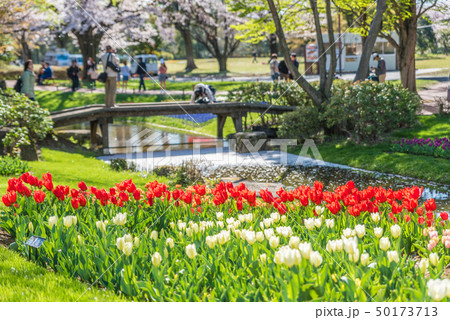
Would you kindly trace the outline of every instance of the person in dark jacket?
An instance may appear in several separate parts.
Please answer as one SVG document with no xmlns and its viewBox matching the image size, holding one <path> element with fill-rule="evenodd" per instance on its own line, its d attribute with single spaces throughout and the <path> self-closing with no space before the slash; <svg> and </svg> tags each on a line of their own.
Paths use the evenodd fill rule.
<svg viewBox="0 0 450 320">
<path fill-rule="evenodd" d="M 378 82 L 381 83 L 385 82 L 386 76 L 386 63 L 384 59 L 382 58 L 377 54 L 374 58 L 374 60 L 378 61 L 378 65 L 376 69 L 376 74 L 378 78 Z"/>
<path fill-rule="evenodd" d="M 288 69 L 288 68 L 284 60 L 282 60 L 279 64 L 278 68 L 280 73 L 280 79 L 283 80 L 288 81 L 291 79 L 293 79 L 293 76 Z M 290 57 L 293 64 L 298 71 L 299 63 L 296 57 L 296 53 L 291 53 Z"/>
<path fill-rule="evenodd" d="M 146 89 L 144 81 L 144 78 L 147 74 L 146 64 L 147 63 L 143 62 L 142 58 L 138 58 L 138 61 L 136 73 L 138 74 L 140 79 L 139 90 L 140 91 L 142 86 L 144 92 Z"/>
<path fill-rule="evenodd" d="M 79 89 L 80 85 L 79 78 L 79 74 L 81 71 L 81 70 L 77 65 L 77 61 L 75 60 L 72 61 L 72 65 L 67 71 L 68 76 L 72 81 L 72 92 L 74 92 Z"/>
</svg>

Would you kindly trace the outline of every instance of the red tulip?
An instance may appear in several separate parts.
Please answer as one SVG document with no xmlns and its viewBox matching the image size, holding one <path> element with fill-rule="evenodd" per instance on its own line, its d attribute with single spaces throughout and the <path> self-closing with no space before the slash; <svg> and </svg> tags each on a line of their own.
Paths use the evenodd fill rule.
<svg viewBox="0 0 450 320">
<path fill-rule="evenodd" d="M 79 202 L 77 198 L 71 198 L 71 202 L 72 206 L 74 209 L 78 209 L 79 207 Z"/>
<path fill-rule="evenodd" d="M 424 202 L 425 208 L 427 211 L 431 211 L 436 210 L 437 206 L 436 208 L 435 200 L 432 198 L 428 199 L 425 203 Z"/>
<path fill-rule="evenodd" d="M 441 219 L 445 221 L 448 220 L 448 213 L 446 212 L 441 212 L 440 215 Z"/>
<path fill-rule="evenodd" d="M 139 191 L 140 190 L 134 190 L 133 192 L 133 196 L 136 201 L 139 201 L 141 197 L 141 195 Z"/>
<path fill-rule="evenodd" d="M 421 224 L 423 224 L 425 222 L 425 218 L 421 216 L 418 218 L 418 223 Z"/>
<path fill-rule="evenodd" d="M 419 216 L 422 216 L 423 214 L 423 207 L 421 207 L 417 208 L 417 211 L 416 211 Z"/>
<path fill-rule="evenodd" d="M 405 215 L 405 221 L 408 222 L 411 220 L 410 216 L 409 215 Z"/>
<path fill-rule="evenodd" d="M 87 190 L 87 186 L 85 182 L 81 181 L 78 183 L 78 186 L 81 191 L 85 191 Z"/>
<path fill-rule="evenodd" d="M 236 204 L 237 204 L 237 210 L 240 211 L 243 209 L 243 205 L 241 200 L 238 200 Z"/>
<path fill-rule="evenodd" d="M 36 202 L 37 203 L 42 203 L 44 200 L 46 195 L 45 194 L 42 190 L 36 190 L 33 195 L 34 199 Z"/>
</svg>

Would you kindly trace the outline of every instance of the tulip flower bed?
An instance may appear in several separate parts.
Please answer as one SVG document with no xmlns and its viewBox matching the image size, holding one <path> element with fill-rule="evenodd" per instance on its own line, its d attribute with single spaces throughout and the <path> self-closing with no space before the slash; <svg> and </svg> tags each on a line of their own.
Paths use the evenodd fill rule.
<svg viewBox="0 0 450 320">
<path fill-rule="evenodd" d="M 445 138 L 424 139 L 420 139 L 416 138 L 412 139 L 402 139 L 398 141 L 394 141 L 392 146 L 392 150 L 396 152 L 413 153 L 413 154 L 426 155 L 450 159 L 450 138 L 444 137 Z"/>
<path fill-rule="evenodd" d="M 54 184 L 48 172 L 40 179 L 27 173 L 9 181 L 7 193 L 1 199 L 7 207 L 0 217 L 0 226 L 16 237 L 18 248 L 27 257 L 30 251 L 25 242 L 33 234 L 47 239 L 37 253 L 37 262 L 60 273 L 126 294 L 130 299 L 147 301 L 450 301 L 450 281 L 442 276 L 449 261 L 450 231 L 447 212 L 437 213 L 433 198 L 419 205 L 422 189 L 415 187 L 394 191 L 376 187 L 358 190 L 352 181 L 331 191 L 324 191 L 322 183 L 316 182 L 313 187 L 300 186 L 291 191 L 279 190 L 275 195 L 265 189 L 259 192 L 260 198 L 242 184 L 236 186 L 222 182 L 213 188 L 197 185 L 185 189 L 169 187 L 155 181 L 140 189 L 130 180 L 121 182 L 109 190 L 99 189 L 81 182 L 76 189 Z"/>
</svg>

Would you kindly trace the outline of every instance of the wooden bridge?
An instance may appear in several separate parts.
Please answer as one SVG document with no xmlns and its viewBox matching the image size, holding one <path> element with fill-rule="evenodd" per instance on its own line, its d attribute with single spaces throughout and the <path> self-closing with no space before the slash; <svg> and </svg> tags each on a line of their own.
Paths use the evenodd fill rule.
<svg viewBox="0 0 450 320">
<path fill-rule="evenodd" d="M 90 133 L 92 145 L 96 146 L 96 134 L 98 126 L 100 126 L 102 138 L 102 143 L 104 148 L 108 148 L 109 144 L 109 139 L 108 124 L 113 123 L 113 118 L 128 117 L 145 117 L 161 115 L 195 114 L 204 113 L 211 113 L 217 115 L 217 138 L 223 138 L 223 128 L 227 117 L 232 117 L 236 132 L 241 132 L 243 129 L 242 120 L 249 112 L 271 114 L 281 114 L 293 111 L 294 107 L 279 106 L 262 103 L 249 103 L 229 102 L 209 104 L 191 104 L 188 102 L 166 102 L 164 103 L 134 103 L 118 104 L 118 107 L 111 108 L 107 108 L 103 105 L 90 105 L 57 111 L 51 113 L 51 117 L 54 123 L 55 128 L 67 125 L 75 124 L 83 122 L 90 122 Z"/>
</svg>

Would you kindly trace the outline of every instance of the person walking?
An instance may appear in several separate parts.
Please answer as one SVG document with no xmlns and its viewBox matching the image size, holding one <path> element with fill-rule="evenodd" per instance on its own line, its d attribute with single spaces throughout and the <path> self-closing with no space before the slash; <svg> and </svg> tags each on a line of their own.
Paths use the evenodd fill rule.
<svg viewBox="0 0 450 320">
<path fill-rule="evenodd" d="M 293 64 L 296 69 L 298 70 L 299 66 L 299 62 L 298 62 L 296 53 L 294 52 L 292 53 L 291 53 L 290 57 Z M 293 76 L 289 71 L 289 79 L 293 80 Z"/>
<path fill-rule="evenodd" d="M 38 73 L 37 78 L 38 85 L 42 85 L 43 84 L 43 80 L 42 77 L 45 71 L 45 63 L 43 62 L 41 62 L 41 68 L 40 68 Z"/>
<path fill-rule="evenodd" d="M 122 79 L 122 92 L 127 91 L 127 85 L 129 80 L 130 74 L 130 69 L 128 65 L 126 64 L 128 63 L 127 60 L 124 60 L 123 63 L 124 64 L 121 69 Z"/>
<path fill-rule="evenodd" d="M 77 60 L 73 60 L 72 62 L 72 66 L 69 68 L 67 70 L 68 77 L 72 80 L 72 92 L 74 92 L 79 89 L 80 85 L 79 79 L 79 75 L 81 71 L 77 64 Z"/>
<path fill-rule="evenodd" d="M 378 65 L 376 69 L 376 73 L 378 78 L 378 82 L 380 83 L 384 83 L 386 78 L 386 63 L 384 59 L 377 54 L 374 58 L 374 60 L 378 62 Z"/>
<path fill-rule="evenodd" d="M 24 67 L 24 71 L 21 77 L 22 81 L 21 93 L 26 95 L 29 99 L 35 101 L 35 96 L 34 87 L 36 80 L 36 76 L 33 70 L 33 61 L 30 59 L 25 62 Z"/>
<path fill-rule="evenodd" d="M 280 73 L 279 72 L 279 62 L 277 58 L 278 58 L 276 53 L 273 53 L 271 57 L 271 59 L 269 63 L 271 77 L 274 82 L 278 80 L 279 78 Z"/>
<path fill-rule="evenodd" d="M 147 63 L 143 62 L 142 58 L 138 58 L 138 62 L 137 67 L 136 74 L 138 74 L 140 79 L 139 87 L 139 91 L 141 91 L 141 87 L 142 87 L 144 92 L 146 89 L 144 81 L 144 77 L 145 77 L 147 73 L 146 64 Z"/>
<path fill-rule="evenodd" d="M 255 48 L 252 54 L 252 58 L 253 57 L 252 63 L 257 63 L 257 51 Z"/>
<path fill-rule="evenodd" d="M 97 67 L 95 62 L 93 58 L 91 57 L 89 57 L 87 63 L 88 72 L 87 73 L 89 78 L 90 86 L 91 89 L 96 89 L 96 81 L 98 77 Z"/>
<path fill-rule="evenodd" d="M 167 67 L 165 63 L 162 63 L 160 66 L 158 71 L 159 75 L 159 79 L 161 87 L 161 94 L 165 94 L 166 87 L 167 73 Z"/>
<path fill-rule="evenodd" d="M 114 107 L 116 102 L 117 80 L 117 76 L 119 69 L 120 71 L 119 64 L 119 59 L 114 52 L 112 47 L 108 45 L 106 48 L 106 52 L 101 58 L 104 72 L 108 73 L 107 74 L 107 78 L 105 84 L 105 107 L 109 108 L 110 107 Z"/>
</svg>

